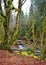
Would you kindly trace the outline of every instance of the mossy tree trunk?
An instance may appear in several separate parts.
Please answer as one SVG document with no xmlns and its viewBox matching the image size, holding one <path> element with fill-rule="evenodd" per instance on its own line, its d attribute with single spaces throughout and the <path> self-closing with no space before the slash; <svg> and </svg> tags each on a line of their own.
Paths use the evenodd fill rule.
<svg viewBox="0 0 46 65">
<path fill-rule="evenodd" d="M 44 17 L 42 30 L 41 42 L 41 54 L 40 55 L 41 59 L 45 59 L 43 58 L 46 57 L 46 17 Z M 43 49 L 42 51 L 43 47 L 44 45 L 44 56 L 43 53 Z"/>
<path fill-rule="evenodd" d="M 13 2 L 13 0 L 3 0 L 4 4 L 4 9 L 5 13 L 3 15 L 2 11 L 1 13 L 2 15 L 0 16 L 4 17 L 4 21 L 3 25 L 4 29 L 4 40 L 2 44 L 2 48 L 5 49 L 10 49 L 10 48 L 16 39 L 17 38 L 20 26 L 20 18 L 22 5 L 27 1 L 25 0 L 19 0 L 18 3 L 18 9 L 14 7 Z M 14 10 L 15 10 L 15 13 L 17 10 L 18 13 L 16 19 L 17 25 L 14 27 L 13 34 L 11 37 L 10 42 L 9 39 L 9 34 L 10 36 L 9 31 L 9 27 L 10 19 L 11 11 Z M 2 10 L 2 7 L 0 7 L 1 12 Z M 1 5 L 1 4 L 0 3 L 0 5 Z M 12 5 L 12 6 L 11 7 L 11 5 Z"/>
</svg>

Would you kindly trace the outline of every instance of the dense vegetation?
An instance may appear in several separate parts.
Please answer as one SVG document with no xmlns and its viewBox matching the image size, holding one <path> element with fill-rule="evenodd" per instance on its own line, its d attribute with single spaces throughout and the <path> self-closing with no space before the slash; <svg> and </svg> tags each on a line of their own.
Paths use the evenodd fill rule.
<svg viewBox="0 0 46 65">
<path fill-rule="evenodd" d="M 29 15 L 26 14 L 25 16 L 23 12 L 21 12 L 21 26 L 20 26 L 20 32 L 19 32 L 19 35 L 21 38 L 29 39 L 30 38 L 30 39 L 33 39 L 33 43 L 34 43 L 34 51 L 36 51 L 37 50 L 36 45 L 40 43 L 40 50 L 41 50 L 41 54 L 40 53 L 41 57 L 43 57 L 42 53 L 43 53 L 43 50 L 42 50 L 44 46 L 44 53 L 45 53 L 45 55 L 44 56 L 46 57 L 46 52 L 45 51 L 46 50 L 46 1 L 45 0 L 31 0 L 31 5 L 29 10 L 30 10 Z M 25 17 L 25 18 L 24 17 Z M 23 18 L 24 18 L 24 19 Z M 23 21 L 24 20 L 24 21 Z"/>
<path fill-rule="evenodd" d="M 31 6 L 30 4 L 29 14 L 27 15 L 28 14 L 23 14 L 25 13 L 21 10 L 23 5 L 26 1 L 27 0 L 19 0 L 18 3 L 18 8 L 15 8 L 13 4 L 13 0 L 2 0 L 4 1 L 0 0 L 0 49 L 6 49 L 11 50 L 11 46 L 15 43 L 16 43 L 16 40 L 21 39 L 26 39 L 24 40 L 29 41 L 30 38 L 31 42 L 29 42 L 29 44 L 26 42 L 30 47 L 30 44 L 32 44 L 33 48 L 33 52 L 34 52 L 38 49 L 40 49 L 40 58 L 44 59 L 46 56 L 46 0 L 31 0 Z M 12 15 L 12 12 L 14 12 L 14 15 L 16 11 L 17 13 L 17 14 L 14 18 Z M 13 26 L 13 28 L 11 24 L 12 29 L 11 30 L 10 25 L 13 21 L 13 23 L 15 22 L 15 24 L 13 24 Z M 37 44 L 40 44 L 39 46 L 41 47 L 39 48 L 37 48 Z M 2 3 L 4 3 L 3 7 L 2 4 Z M 3 9 L 4 7 L 4 11 Z"/>
</svg>

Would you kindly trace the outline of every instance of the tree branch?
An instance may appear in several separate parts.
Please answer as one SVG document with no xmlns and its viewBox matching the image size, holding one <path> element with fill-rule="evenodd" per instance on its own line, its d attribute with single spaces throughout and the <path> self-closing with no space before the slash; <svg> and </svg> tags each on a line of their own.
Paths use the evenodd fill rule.
<svg viewBox="0 0 46 65">
<path fill-rule="evenodd" d="M 22 5 L 27 1 L 25 0 L 20 1 L 22 2 Z"/>
<path fill-rule="evenodd" d="M 17 38 L 20 27 L 20 20 L 21 8 L 22 7 L 21 4 L 21 0 L 19 0 L 18 3 L 18 10 L 19 8 L 16 19 L 17 25 L 14 27 L 13 34 L 10 41 L 11 45 L 13 44 L 16 39 Z"/>
</svg>

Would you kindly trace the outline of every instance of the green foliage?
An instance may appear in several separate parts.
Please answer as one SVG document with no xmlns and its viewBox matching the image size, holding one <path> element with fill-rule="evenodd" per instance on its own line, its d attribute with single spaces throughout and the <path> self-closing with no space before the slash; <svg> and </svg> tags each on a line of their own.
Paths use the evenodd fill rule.
<svg viewBox="0 0 46 65">
<path fill-rule="evenodd" d="M 25 35 L 25 31 L 23 27 L 21 27 L 19 33 L 20 37 L 23 37 Z"/>
<path fill-rule="evenodd" d="M 46 32 L 46 15 L 43 21 L 43 32 Z"/>
<path fill-rule="evenodd" d="M 20 22 L 20 27 L 19 36 L 22 37 L 25 35 L 25 28 L 24 24 L 25 20 L 25 16 L 23 12 L 24 11 L 21 11 Z"/>
<path fill-rule="evenodd" d="M 29 48 L 25 51 L 29 54 L 27 55 L 29 55 L 34 52 Z"/>
</svg>

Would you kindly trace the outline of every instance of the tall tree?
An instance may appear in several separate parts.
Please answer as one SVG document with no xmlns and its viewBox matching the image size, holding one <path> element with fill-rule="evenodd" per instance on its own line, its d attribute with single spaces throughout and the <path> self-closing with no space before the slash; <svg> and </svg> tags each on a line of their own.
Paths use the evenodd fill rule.
<svg viewBox="0 0 46 65">
<path fill-rule="evenodd" d="M 26 0 L 18 0 L 18 9 L 14 7 L 14 5 L 13 5 L 13 0 L 3 0 L 4 6 L 3 7 L 4 7 L 4 11 L 5 11 L 5 13 L 3 13 L 3 10 L 1 5 L 1 2 L 0 2 L 0 10 L 1 11 L 0 14 L 4 18 L 3 27 L 4 27 L 4 40 L 2 44 L 3 49 L 9 49 L 11 45 L 14 43 L 15 40 L 15 41 L 17 36 L 18 36 L 19 27 L 20 27 L 20 14 L 21 14 L 21 9 L 23 4 L 26 2 Z M 17 22 L 17 25 L 14 27 L 13 34 L 11 37 L 9 41 L 9 23 L 11 22 L 9 20 L 10 20 L 10 15 L 12 10 L 15 10 L 15 12 L 17 11 L 18 13 L 17 13 L 16 22 Z M 0 0 L 1 1 L 1 0 Z"/>
</svg>

